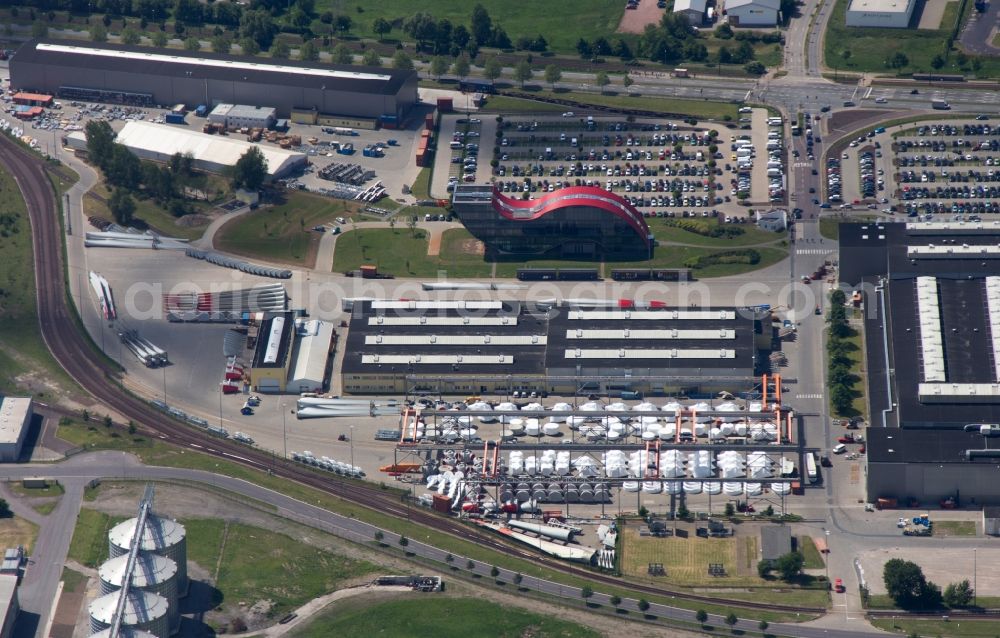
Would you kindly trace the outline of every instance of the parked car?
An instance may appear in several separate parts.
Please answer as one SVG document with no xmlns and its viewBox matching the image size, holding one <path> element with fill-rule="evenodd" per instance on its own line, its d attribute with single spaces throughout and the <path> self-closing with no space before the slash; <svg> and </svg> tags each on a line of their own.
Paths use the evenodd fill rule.
<svg viewBox="0 0 1000 638">
<path fill-rule="evenodd" d="M 834 591 L 837 593 L 843 593 L 846 591 L 843 582 L 841 578 L 836 578 L 834 582 Z"/>
</svg>

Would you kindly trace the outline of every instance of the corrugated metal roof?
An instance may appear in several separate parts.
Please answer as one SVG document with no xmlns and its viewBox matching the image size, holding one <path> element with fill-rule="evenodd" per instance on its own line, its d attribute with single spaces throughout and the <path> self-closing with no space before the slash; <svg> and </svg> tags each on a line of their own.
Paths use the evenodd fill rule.
<svg viewBox="0 0 1000 638">
<path fill-rule="evenodd" d="M 392 326 L 497 326 L 504 325 L 515 326 L 519 323 L 517 317 L 437 317 L 433 316 L 409 317 L 388 317 L 381 315 L 375 317 L 369 317 L 366 325 L 373 326 L 377 325 Z"/>
<path fill-rule="evenodd" d="M 735 359 L 735 350 L 727 349 L 624 349 L 565 349 L 565 355 L 566 359 L 664 359 Z"/>
<path fill-rule="evenodd" d="M 31 408 L 31 399 L 22 397 L 4 397 L 0 402 L 0 444 L 15 444 L 21 436 L 21 432 Z"/>
<path fill-rule="evenodd" d="M 723 320 L 736 320 L 736 311 L 728 310 L 685 310 L 666 309 L 649 311 L 635 310 L 602 310 L 598 311 L 578 310 L 570 310 L 567 317 L 572 320 L 620 320 L 624 319 L 647 320 L 710 320 L 714 321 Z"/>
<path fill-rule="evenodd" d="M 735 339 L 735 330 L 729 329 L 704 330 L 682 329 L 648 330 L 624 329 L 571 329 L 566 331 L 566 338 L 585 340 L 589 339 L 660 340 L 698 339 Z"/>
<path fill-rule="evenodd" d="M 292 383 L 300 381 L 309 381 L 321 385 L 324 379 L 328 355 L 334 331 L 333 323 L 325 321 L 314 320 L 307 322 L 306 328 L 308 332 L 299 339 L 298 351 L 292 372 L 289 378 Z"/>
<path fill-rule="evenodd" d="M 371 303 L 372 310 L 409 310 L 442 309 L 489 310 L 500 310 L 503 306 L 503 301 L 471 301 L 449 300 L 376 300 Z"/>
<path fill-rule="evenodd" d="M 435 355 L 426 354 L 422 355 L 373 355 L 367 354 L 362 356 L 362 364 L 385 364 L 430 365 L 453 364 L 457 365 L 464 364 L 486 364 L 511 365 L 515 362 L 513 356 L 503 355 L 481 355 L 477 354 Z"/>
<path fill-rule="evenodd" d="M 467 345 L 504 346 L 517 345 L 546 345 L 548 339 L 544 336 L 532 335 L 365 335 L 365 345 L 437 345 L 444 346 Z"/>
<path fill-rule="evenodd" d="M 306 160 L 305 154 L 269 145 L 254 144 L 244 140 L 205 134 L 182 127 L 163 125 L 139 121 L 128 121 L 118 135 L 116 141 L 128 147 L 168 156 L 178 153 L 185 154 L 190 153 L 195 160 L 225 166 L 233 166 L 251 147 L 257 147 L 262 153 L 268 165 L 268 174 L 273 175 L 283 172 L 288 167 Z"/>
</svg>

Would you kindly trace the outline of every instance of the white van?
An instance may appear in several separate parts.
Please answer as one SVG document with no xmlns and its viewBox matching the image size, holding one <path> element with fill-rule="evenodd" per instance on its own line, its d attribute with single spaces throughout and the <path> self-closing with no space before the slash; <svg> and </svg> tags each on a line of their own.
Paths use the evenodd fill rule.
<svg viewBox="0 0 1000 638">
<path fill-rule="evenodd" d="M 767 171 L 767 177 L 779 177 L 783 175 L 783 171 L 777 168 L 769 168 Z"/>
<path fill-rule="evenodd" d="M 783 167 L 783 163 L 779 161 L 769 161 L 767 164 L 767 168 L 770 169 L 782 169 Z"/>
<path fill-rule="evenodd" d="M 450 144 L 450 148 L 455 150 L 464 148 L 463 147 L 463 143 L 458 141 L 452 141 Z"/>
<path fill-rule="evenodd" d="M 773 125 L 777 126 L 783 124 L 783 119 L 780 117 L 770 117 L 767 121 L 768 125 Z"/>
<path fill-rule="evenodd" d="M 768 134 L 768 139 L 781 139 L 782 136 L 780 132 L 774 131 L 770 131 Z"/>
</svg>

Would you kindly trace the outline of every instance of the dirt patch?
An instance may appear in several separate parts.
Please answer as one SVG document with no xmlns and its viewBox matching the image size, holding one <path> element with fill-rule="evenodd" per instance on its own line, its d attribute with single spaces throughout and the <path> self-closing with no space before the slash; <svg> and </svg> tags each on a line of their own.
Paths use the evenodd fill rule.
<svg viewBox="0 0 1000 638">
<path fill-rule="evenodd" d="M 430 233 L 427 252 L 427 256 L 438 256 L 440 253 L 441 244 L 442 242 L 443 232 L 431 231 Z"/>
<path fill-rule="evenodd" d="M 955 0 L 927 0 L 923 5 L 923 9 L 919 20 L 918 29 L 927 30 L 937 30 L 941 28 L 941 21 L 948 3 Z"/>
<path fill-rule="evenodd" d="M 883 111 L 860 109 L 848 109 L 836 112 L 829 120 L 828 125 L 829 132 L 836 134 L 851 132 L 869 123 L 887 119 L 887 114 Z"/>
<path fill-rule="evenodd" d="M 208 225 L 213 220 L 209 217 L 202 214 L 188 214 L 190 215 L 185 215 L 178 218 L 175 223 L 179 226 L 184 227 L 196 227 Z"/>
<path fill-rule="evenodd" d="M 626 9 L 618 26 L 617 31 L 623 33 L 642 33 L 648 24 L 658 24 L 665 10 L 657 7 L 656 0 L 641 0 L 636 10 Z"/>
<path fill-rule="evenodd" d="M 485 246 L 483 242 L 475 239 L 468 239 L 461 241 L 458 245 L 458 249 L 459 253 L 479 256 L 483 256 L 485 253 Z"/>
</svg>

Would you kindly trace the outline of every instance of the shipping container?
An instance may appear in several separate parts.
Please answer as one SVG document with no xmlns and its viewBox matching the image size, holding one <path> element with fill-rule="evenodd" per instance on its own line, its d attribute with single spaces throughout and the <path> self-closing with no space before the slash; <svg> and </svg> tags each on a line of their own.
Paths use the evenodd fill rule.
<svg viewBox="0 0 1000 638">
<path fill-rule="evenodd" d="M 185 115 L 182 113 L 172 113 L 167 113 L 164 117 L 165 123 L 170 124 L 186 124 Z"/>
</svg>

